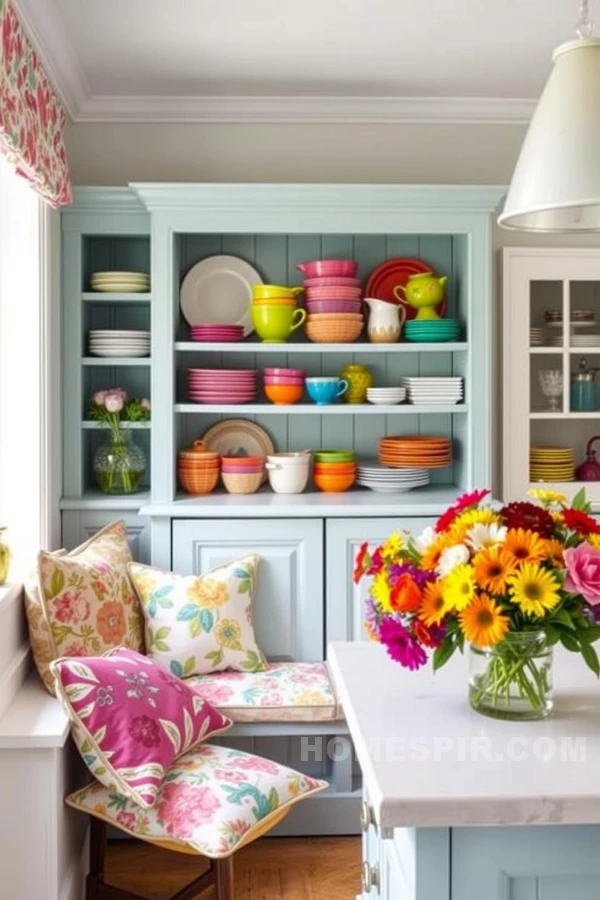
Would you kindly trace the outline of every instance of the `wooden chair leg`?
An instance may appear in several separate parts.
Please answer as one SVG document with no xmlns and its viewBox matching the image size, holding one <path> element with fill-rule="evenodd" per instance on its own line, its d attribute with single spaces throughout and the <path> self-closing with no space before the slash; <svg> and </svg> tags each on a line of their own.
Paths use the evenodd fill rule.
<svg viewBox="0 0 600 900">
<path fill-rule="evenodd" d="M 90 824 L 89 847 L 89 872 L 86 883 L 86 900 L 99 900 L 99 886 L 102 885 L 104 878 L 104 871 L 106 840 L 106 824 L 102 821 L 93 817 Z"/>
<path fill-rule="evenodd" d="M 217 900 L 234 900 L 234 882 L 233 857 L 214 861 L 216 881 L 216 890 Z"/>
</svg>

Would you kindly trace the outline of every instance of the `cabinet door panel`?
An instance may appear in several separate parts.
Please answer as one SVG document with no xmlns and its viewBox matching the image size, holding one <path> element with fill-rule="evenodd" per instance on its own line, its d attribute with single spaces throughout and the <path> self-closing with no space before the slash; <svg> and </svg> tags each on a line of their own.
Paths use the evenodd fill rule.
<svg viewBox="0 0 600 900">
<path fill-rule="evenodd" d="M 600 861 L 597 850 L 600 839 L 600 826 L 524 826 L 520 827 L 503 827 L 454 829 L 452 841 L 452 900 L 481 900 L 483 884 L 487 900 L 579 900 L 596 900 L 600 895 Z"/>
<path fill-rule="evenodd" d="M 433 518 L 396 518 L 328 519 L 326 527 L 327 591 L 327 641 L 356 641 L 366 639 L 363 626 L 364 614 L 364 602 L 369 590 L 370 579 L 364 578 L 358 586 L 353 583 L 353 572 L 356 555 L 362 543 L 366 540 L 371 550 L 384 541 L 394 531 L 406 529 L 417 535 L 427 526 L 433 524 Z"/>
<path fill-rule="evenodd" d="M 121 519 L 125 522 L 129 541 L 134 559 L 143 563 L 150 563 L 150 523 L 148 519 L 131 512 L 121 512 L 117 510 L 104 511 L 96 510 L 70 510 L 62 512 L 62 542 L 64 547 L 70 550 L 83 543 L 111 522 Z"/>
<path fill-rule="evenodd" d="M 323 600 L 323 520 L 297 520 L 181 520 L 173 522 L 173 569 L 182 574 L 199 574 L 237 557 L 256 552 L 260 558 L 257 593 L 254 603 L 255 627 L 259 644 L 270 660 L 322 660 L 324 655 Z"/>
</svg>

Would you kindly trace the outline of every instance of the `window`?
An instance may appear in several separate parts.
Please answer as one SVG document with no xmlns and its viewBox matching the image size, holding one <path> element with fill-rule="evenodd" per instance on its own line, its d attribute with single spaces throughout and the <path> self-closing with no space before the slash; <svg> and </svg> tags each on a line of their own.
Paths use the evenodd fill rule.
<svg viewBox="0 0 600 900">
<path fill-rule="evenodd" d="M 10 581 L 21 580 L 32 567 L 43 536 L 42 505 L 42 371 L 43 361 L 40 337 L 42 318 L 41 292 L 42 260 L 40 249 L 41 226 L 43 211 L 37 195 L 4 159 L 0 156 L 0 524 L 7 526 L 6 540 L 12 551 Z"/>
</svg>

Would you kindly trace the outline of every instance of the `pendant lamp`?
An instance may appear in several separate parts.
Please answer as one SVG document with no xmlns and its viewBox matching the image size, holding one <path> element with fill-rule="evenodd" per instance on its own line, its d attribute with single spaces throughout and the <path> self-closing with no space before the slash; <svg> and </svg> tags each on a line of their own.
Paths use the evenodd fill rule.
<svg viewBox="0 0 600 900">
<path fill-rule="evenodd" d="M 589 17 L 589 0 L 581 0 L 578 39 L 558 46 L 553 55 L 553 68 L 528 129 L 498 223 L 505 228 L 533 232 L 600 232 L 600 40 L 592 37 L 593 27 Z"/>
</svg>

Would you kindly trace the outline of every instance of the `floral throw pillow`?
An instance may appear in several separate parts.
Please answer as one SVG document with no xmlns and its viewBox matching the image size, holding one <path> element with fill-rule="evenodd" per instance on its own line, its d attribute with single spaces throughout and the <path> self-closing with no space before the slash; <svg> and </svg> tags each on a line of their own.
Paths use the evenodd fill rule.
<svg viewBox="0 0 600 900">
<path fill-rule="evenodd" d="M 123 646 L 136 650 L 143 649 L 143 625 L 138 602 L 127 572 L 127 565 L 132 559 L 124 522 L 118 521 L 108 525 L 75 551 L 62 557 L 46 551 L 40 552 L 38 559 L 38 577 L 40 597 L 44 618 L 48 626 L 54 659 L 64 656 L 99 656 L 111 648 Z"/>
<path fill-rule="evenodd" d="M 252 604 L 259 558 L 253 555 L 220 566 L 200 576 L 184 576 L 131 562 L 128 570 L 140 601 L 146 625 L 145 635 L 147 654 L 179 677 L 232 669 L 240 671 L 264 671 L 267 663 L 256 642 L 253 625 Z"/>
<path fill-rule="evenodd" d="M 109 790 L 116 791 L 145 808 L 153 806 L 166 771 L 173 761 L 199 743 L 230 728 L 232 721 L 216 710 L 183 682 L 137 652 L 118 648 L 99 658 L 64 658 L 50 663 L 58 696 L 70 717 L 74 741 L 91 773 Z"/>
<path fill-rule="evenodd" d="M 198 853 L 211 858 L 225 858 L 265 833 L 282 819 L 293 805 L 327 788 L 327 782 L 314 779 L 264 758 L 224 747 L 203 744 L 187 753 L 170 767 L 160 788 L 156 804 L 149 810 L 99 784 L 89 785 L 67 797 L 66 802 L 69 806 L 97 817 L 146 842 Z"/>
</svg>

